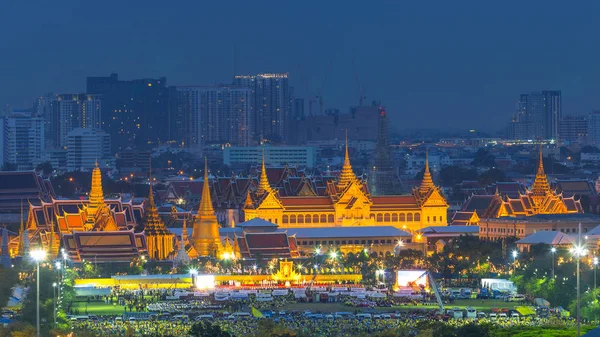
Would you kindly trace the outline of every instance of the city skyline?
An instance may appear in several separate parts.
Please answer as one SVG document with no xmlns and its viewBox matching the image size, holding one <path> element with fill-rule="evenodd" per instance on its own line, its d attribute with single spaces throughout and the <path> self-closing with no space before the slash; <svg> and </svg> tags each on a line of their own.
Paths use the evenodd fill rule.
<svg viewBox="0 0 600 337">
<path fill-rule="evenodd" d="M 228 84 L 233 74 L 254 74 L 264 72 L 288 72 L 297 97 L 308 98 L 321 93 L 325 109 L 336 108 L 345 111 L 360 100 L 359 86 L 363 87 L 367 103 L 374 99 L 382 102 L 390 113 L 390 129 L 439 128 L 481 129 L 494 132 L 501 128 L 515 111 L 516 98 L 519 93 L 547 90 L 562 90 L 564 114 L 587 114 L 600 106 L 596 96 L 600 83 L 594 79 L 600 70 L 593 60 L 596 53 L 593 33 L 598 27 L 591 15 L 599 9 L 594 2 L 585 2 L 563 9 L 549 5 L 541 8 L 532 4 L 519 4 L 520 11 L 509 5 L 498 8 L 461 4 L 448 7 L 444 4 L 426 8 L 419 4 L 375 4 L 364 9 L 349 2 L 342 13 L 334 4 L 319 5 L 319 10 L 280 4 L 265 4 L 229 6 L 210 4 L 205 8 L 148 2 L 142 8 L 134 3 L 121 4 L 121 11 L 112 11 L 110 6 L 91 8 L 84 4 L 74 3 L 69 6 L 50 6 L 40 3 L 38 11 L 30 12 L 32 25 L 29 30 L 15 31 L 2 46 L 5 62 L 0 67 L 6 81 L 0 85 L 0 104 L 21 108 L 37 97 L 50 92 L 82 92 L 85 88 L 85 77 L 118 73 L 126 79 L 167 77 L 171 86 Z M 42 58 L 36 58 L 32 48 L 48 49 L 53 37 L 68 34 L 74 40 L 94 41 L 84 53 L 76 44 L 66 45 Z M 19 4 L 3 5 L 0 23 L 2 30 L 12 32 L 17 15 L 29 9 Z M 235 23 L 218 30 L 201 45 L 180 43 L 194 37 L 196 33 L 217 27 L 228 18 Z M 103 20 L 89 21 L 69 14 L 94 10 Z M 147 18 L 169 23 L 172 28 L 162 29 L 160 24 L 147 25 Z M 258 33 L 284 23 L 286 28 L 270 30 L 267 35 Z M 119 52 L 99 57 L 112 48 Z M 477 30 L 467 29 L 472 25 L 480 26 Z M 304 25 L 305 19 L 310 19 L 311 25 Z"/>
</svg>

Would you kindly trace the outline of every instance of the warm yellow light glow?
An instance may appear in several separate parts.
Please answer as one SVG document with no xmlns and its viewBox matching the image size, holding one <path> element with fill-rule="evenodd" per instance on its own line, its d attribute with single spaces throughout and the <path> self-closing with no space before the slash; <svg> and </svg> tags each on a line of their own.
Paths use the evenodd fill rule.
<svg viewBox="0 0 600 337">
<path fill-rule="evenodd" d="M 46 257 L 47 253 L 45 250 L 39 249 L 35 249 L 30 252 L 30 255 L 33 260 L 39 262 L 39 261 L 43 261 Z"/>
</svg>

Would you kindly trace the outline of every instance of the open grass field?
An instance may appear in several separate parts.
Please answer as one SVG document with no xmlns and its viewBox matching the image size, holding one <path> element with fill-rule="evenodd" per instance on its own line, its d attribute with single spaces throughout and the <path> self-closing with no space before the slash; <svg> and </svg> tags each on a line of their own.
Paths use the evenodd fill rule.
<svg viewBox="0 0 600 337">
<path fill-rule="evenodd" d="M 341 311 L 347 311 L 354 312 L 356 309 L 361 311 L 366 310 L 371 311 L 371 308 L 361 308 L 345 306 L 343 303 L 291 303 L 283 307 L 277 308 L 273 308 L 273 310 L 299 311 L 310 310 L 313 312 L 321 312 L 325 313 Z M 457 307 L 463 309 L 467 307 L 472 307 L 480 311 L 488 312 L 494 308 L 505 308 L 512 309 L 516 306 L 518 306 L 518 302 L 504 302 L 500 300 L 481 300 L 471 299 L 469 300 L 457 300 L 452 304 L 446 304 L 445 308 L 452 308 Z M 74 309 L 78 309 L 80 315 L 84 315 L 87 308 L 87 313 L 91 315 L 120 315 L 125 312 L 122 306 L 107 304 L 100 302 L 94 302 L 90 303 L 82 302 L 74 303 Z M 402 306 L 375 308 L 376 311 L 384 312 L 423 309 L 435 310 L 438 306 L 417 306 L 408 305 Z"/>
</svg>

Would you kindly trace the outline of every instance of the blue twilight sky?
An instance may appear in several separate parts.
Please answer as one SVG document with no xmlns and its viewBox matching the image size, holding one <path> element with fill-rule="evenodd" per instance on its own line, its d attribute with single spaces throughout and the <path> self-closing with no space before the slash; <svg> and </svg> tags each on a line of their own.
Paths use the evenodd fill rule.
<svg viewBox="0 0 600 337">
<path fill-rule="evenodd" d="M 227 83 L 234 72 L 233 54 L 237 49 L 237 73 L 288 72 L 299 96 L 314 95 L 319 88 L 323 94 L 325 108 L 338 108 L 344 111 L 359 100 L 355 71 L 365 88 L 367 100 L 378 99 L 387 107 L 395 128 L 445 127 L 493 130 L 503 127 L 513 111 L 519 93 L 547 89 L 562 89 L 564 114 L 585 114 L 600 107 L 600 1 L 404 1 L 288 1 L 122 0 L 118 1 L 46 0 L 16 1 L 0 0 L 0 106 L 27 107 L 35 97 L 50 92 L 84 91 L 86 76 L 104 76 L 116 71 L 122 79 L 166 76 L 170 85 Z"/>
</svg>

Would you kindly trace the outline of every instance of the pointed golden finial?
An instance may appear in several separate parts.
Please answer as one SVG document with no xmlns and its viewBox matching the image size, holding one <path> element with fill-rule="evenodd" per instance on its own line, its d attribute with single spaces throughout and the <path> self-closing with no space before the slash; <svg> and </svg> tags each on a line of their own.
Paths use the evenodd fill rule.
<svg viewBox="0 0 600 337">
<path fill-rule="evenodd" d="M 543 159 L 543 148 L 541 143 L 540 142 L 539 155 L 539 163 L 537 173 L 538 175 L 543 174 L 544 174 Z"/>
<path fill-rule="evenodd" d="M 272 190 L 269 183 L 266 171 L 265 160 L 264 152 L 264 148 L 263 147 L 262 161 L 261 172 L 259 180 L 259 183 L 257 191 L 260 194 L 267 192 L 272 192 Z"/>
<path fill-rule="evenodd" d="M 537 172 L 531 191 L 533 198 L 535 204 L 538 205 L 542 203 L 543 197 L 550 193 L 551 193 L 550 187 L 546 176 L 544 171 L 543 164 L 543 155 L 542 146 L 540 142 L 539 157 L 539 164 Z"/>
<path fill-rule="evenodd" d="M 201 200 L 198 211 L 198 215 L 207 216 L 211 214 L 214 216 L 214 210 L 211 198 L 208 171 L 207 159 L 205 156 L 205 160 L 204 179 Z"/>
<path fill-rule="evenodd" d="M 347 160 L 349 164 L 349 159 L 348 142 L 348 131 L 346 128 L 345 133 L 345 163 Z"/>
<path fill-rule="evenodd" d="M 423 194 L 427 193 L 434 185 L 431 175 L 429 167 L 428 154 L 428 148 L 426 148 L 426 152 L 425 167 L 423 177 L 420 188 L 419 189 L 420 193 Z"/>
<path fill-rule="evenodd" d="M 184 217 L 182 229 L 182 240 L 184 243 L 185 245 L 185 240 L 186 242 L 188 238 L 187 223 L 187 217 L 188 216 Z"/>
<path fill-rule="evenodd" d="M 345 151 L 345 155 L 343 164 L 338 181 L 337 187 L 341 189 L 348 185 L 351 181 L 356 181 L 357 179 L 354 173 L 350 162 L 349 153 L 348 139 L 347 134 L 347 128 L 346 130 Z"/>
<path fill-rule="evenodd" d="M 145 230 L 147 235 L 158 234 L 166 234 L 166 228 L 163 222 L 158 213 L 154 198 L 153 189 L 152 169 L 150 163 L 149 176 L 149 191 L 147 208 L 146 215 L 146 221 Z"/>
</svg>

